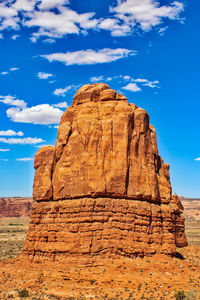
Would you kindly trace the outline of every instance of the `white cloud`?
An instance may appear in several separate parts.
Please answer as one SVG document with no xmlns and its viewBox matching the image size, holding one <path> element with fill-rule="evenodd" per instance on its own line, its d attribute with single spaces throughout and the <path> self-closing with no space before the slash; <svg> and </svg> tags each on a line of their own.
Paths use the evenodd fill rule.
<svg viewBox="0 0 200 300">
<path fill-rule="evenodd" d="M 134 83 L 130 83 L 126 85 L 127 86 L 121 87 L 124 89 L 132 92 L 136 92 L 141 91 L 141 88 L 136 85 L 138 84 Z"/>
<path fill-rule="evenodd" d="M 135 51 L 130 50 L 126 49 L 120 48 L 115 49 L 106 48 L 99 50 L 94 50 L 90 49 L 77 51 L 73 52 L 59 53 L 55 53 L 48 55 L 42 55 L 42 57 L 46 58 L 50 62 L 54 61 L 58 61 L 63 63 L 66 65 L 89 65 L 101 63 L 106 63 L 115 61 L 126 57 L 130 55 L 135 55 L 138 53 Z"/>
<path fill-rule="evenodd" d="M 64 5 L 64 4 L 68 4 L 70 2 L 67 0 L 42 0 L 39 6 L 40 9 L 49 9 Z"/>
<path fill-rule="evenodd" d="M 90 78 L 91 83 L 92 82 L 96 82 L 103 81 L 104 80 L 104 76 L 100 75 L 101 76 L 94 76 Z"/>
<path fill-rule="evenodd" d="M 0 33 L 0 39 L 4 39 L 3 34 Z"/>
<path fill-rule="evenodd" d="M 15 40 L 21 36 L 19 35 L 12 35 L 11 39 Z"/>
<path fill-rule="evenodd" d="M 0 138 L 0 142 L 8 144 L 34 144 L 43 143 L 44 141 L 43 139 L 39 138 L 34 138 L 29 137 L 25 138 Z"/>
<path fill-rule="evenodd" d="M 34 0 L 15 0 L 17 1 L 13 4 L 12 8 L 13 7 L 19 11 L 32 11 L 34 8 L 36 1 Z"/>
<path fill-rule="evenodd" d="M 131 77 L 127 75 L 126 75 L 122 77 L 124 78 L 123 79 L 128 81 L 131 80 Z"/>
<path fill-rule="evenodd" d="M 10 149 L 0 149 L 0 152 L 6 152 L 10 151 Z"/>
<path fill-rule="evenodd" d="M 107 81 L 105 82 L 112 81 L 114 79 L 118 78 L 118 76 L 110 77 L 106 77 L 102 75 L 98 75 L 100 76 L 94 76 L 90 78 L 90 81 L 93 82 L 104 82 Z"/>
<path fill-rule="evenodd" d="M 13 108 L 15 107 L 9 108 L 6 112 L 7 116 L 14 122 L 28 123 L 37 124 L 47 125 L 52 124 L 58 124 L 63 113 L 63 111 L 48 104 L 40 104 L 42 105 L 38 105 L 28 108 Z"/>
<path fill-rule="evenodd" d="M 159 28 L 158 32 L 160 36 L 166 35 L 165 34 L 165 33 L 168 28 L 168 26 L 164 26 L 166 27 Z"/>
<path fill-rule="evenodd" d="M 178 1 L 174 1 L 171 5 L 161 5 L 158 1 L 152 0 L 117 0 L 117 6 L 113 7 L 110 7 L 110 11 L 114 13 L 115 18 L 121 20 L 122 24 L 129 26 L 133 31 L 135 27 L 138 27 L 144 31 L 148 31 L 152 29 L 152 27 L 159 25 L 163 23 L 164 19 L 179 20 L 180 18 L 180 14 L 184 9 L 183 3 Z"/>
<path fill-rule="evenodd" d="M 87 34 L 89 30 L 109 30 L 112 36 L 125 36 L 137 31 L 138 28 L 144 31 L 148 31 L 155 27 L 161 36 L 165 32 L 161 30 L 166 27 L 164 23 L 166 19 L 181 21 L 180 16 L 181 13 L 184 9 L 183 3 L 179 1 L 175 1 L 168 5 L 163 5 L 157 0 L 117 0 L 117 5 L 110 7 L 110 13 L 106 18 L 104 17 L 97 19 L 94 12 L 80 13 L 70 8 L 70 0 L 65 0 L 5 0 L 0 2 L 0 30 L 9 29 L 19 30 L 22 27 L 33 27 L 33 33 L 31 38 L 32 42 L 36 42 L 39 38 L 43 38 L 43 42 L 54 42 L 55 38 L 61 38 L 69 34 Z M 18 38 L 17 34 L 10 37 L 14 39 Z M 162 26 L 160 33 L 159 31 L 159 26 Z"/>
<path fill-rule="evenodd" d="M 41 41 L 44 43 L 51 44 L 56 42 L 56 40 L 51 38 L 48 38 Z M 35 42 L 36 42 L 36 41 L 34 38 Z"/>
<path fill-rule="evenodd" d="M 149 80 L 142 78 L 141 78 L 134 79 L 134 82 L 143 83 L 149 82 L 147 81 Z"/>
<path fill-rule="evenodd" d="M 109 30 L 115 26 L 117 25 L 118 21 L 117 19 L 112 18 L 108 18 L 103 20 L 102 20 L 100 24 L 98 26 L 100 29 Z"/>
<path fill-rule="evenodd" d="M 8 162 L 7 161 L 9 160 L 7 159 L 0 159 L 0 161 Z"/>
<path fill-rule="evenodd" d="M 149 81 L 143 84 L 143 86 L 147 86 L 153 88 L 159 87 L 157 86 L 159 82 L 160 81 L 155 80 L 157 81 Z"/>
<path fill-rule="evenodd" d="M 65 102 L 61 102 L 53 105 L 54 107 L 61 108 L 67 108 L 68 107 L 67 102 L 63 101 Z"/>
<path fill-rule="evenodd" d="M 96 28 L 97 23 L 97 19 L 92 19 L 95 13 L 89 13 L 79 14 L 65 6 L 58 6 L 59 13 L 55 13 L 51 10 L 43 10 L 33 11 L 27 14 L 28 18 L 24 21 L 24 25 L 28 27 L 38 27 L 39 29 L 38 31 L 33 33 L 33 37 L 37 39 L 42 36 L 50 38 L 60 38 L 68 34 L 79 34 L 81 31 L 81 29 L 87 30 L 89 29 Z"/>
<path fill-rule="evenodd" d="M 53 74 L 41 72 L 38 72 L 37 77 L 40 79 L 48 79 L 48 78 L 53 76 Z"/>
<path fill-rule="evenodd" d="M 196 161 L 200 161 L 200 157 L 195 159 Z"/>
<path fill-rule="evenodd" d="M 46 145 L 44 144 L 42 145 L 35 145 L 36 148 L 40 148 Z"/>
<path fill-rule="evenodd" d="M 18 16 L 18 12 L 17 11 L 11 4 L 12 3 L 8 3 L 8 1 L 2 1 L 0 4 L 0 30 L 8 29 L 12 28 L 13 29 L 18 29 L 19 27 L 18 23 L 20 20 Z"/>
<path fill-rule="evenodd" d="M 79 85 L 70 85 L 68 86 L 64 87 L 66 88 L 58 88 L 55 90 L 54 90 L 53 94 L 57 96 L 60 96 L 65 97 L 65 95 L 68 91 L 73 90 L 75 90 L 81 86 Z"/>
<path fill-rule="evenodd" d="M 15 160 L 18 161 L 23 161 L 21 162 L 33 161 L 34 159 L 35 158 L 31 158 L 27 157 L 28 158 L 19 158 Z"/>
<path fill-rule="evenodd" d="M 20 108 L 26 107 L 26 102 L 23 100 L 15 99 L 17 98 L 9 95 L 6 96 L 0 96 L 0 102 L 4 103 L 4 104 L 13 106 L 22 107 Z"/>
<path fill-rule="evenodd" d="M 1 75 L 5 75 L 9 74 L 10 71 L 15 71 L 20 69 L 18 68 L 10 68 L 9 71 L 4 71 L 0 73 Z"/>
<path fill-rule="evenodd" d="M 20 69 L 18 68 L 14 67 L 9 69 L 11 71 L 15 71 Z"/>
<path fill-rule="evenodd" d="M 18 131 L 18 132 L 11 130 L 7 130 L 5 131 L 0 131 L 0 136 L 22 136 L 25 134 L 21 131 Z"/>
</svg>

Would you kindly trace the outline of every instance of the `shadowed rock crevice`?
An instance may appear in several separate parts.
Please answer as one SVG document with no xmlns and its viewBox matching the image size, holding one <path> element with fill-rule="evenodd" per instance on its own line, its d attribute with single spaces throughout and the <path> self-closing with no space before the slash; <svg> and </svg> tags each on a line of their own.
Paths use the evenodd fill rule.
<svg viewBox="0 0 200 300">
<path fill-rule="evenodd" d="M 62 116 L 58 131 L 56 146 L 47 146 L 40 149 L 35 156 L 35 175 L 33 189 L 33 196 L 36 201 L 32 209 L 30 226 L 24 250 L 25 255 L 36 258 L 75 256 L 87 255 L 98 256 L 122 256 L 149 255 L 160 253 L 175 255 L 177 246 L 182 247 L 187 245 L 184 229 L 184 220 L 182 216 L 182 206 L 177 195 L 172 196 L 169 172 L 169 165 L 164 163 L 158 152 L 155 128 L 149 124 L 149 116 L 145 110 L 129 103 L 125 97 L 110 89 L 108 85 L 101 83 L 86 85 L 79 89 L 74 97 L 72 106 L 67 109 Z"/>
</svg>

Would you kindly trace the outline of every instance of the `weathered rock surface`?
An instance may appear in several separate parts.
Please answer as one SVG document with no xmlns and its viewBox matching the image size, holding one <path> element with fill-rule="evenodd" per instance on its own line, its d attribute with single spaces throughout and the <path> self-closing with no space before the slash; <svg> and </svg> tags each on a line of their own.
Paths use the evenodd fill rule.
<svg viewBox="0 0 200 300">
<path fill-rule="evenodd" d="M 110 256 L 125 255 L 131 256 L 138 255 L 149 255 L 155 253 L 175 254 L 176 247 L 182 247 L 187 245 L 184 230 L 184 220 L 181 215 L 182 207 L 178 196 L 172 197 L 169 170 L 169 165 L 164 163 L 158 152 L 155 129 L 149 122 L 149 116 L 146 111 L 133 104 L 129 104 L 126 98 L 110 89 L 108 85 L 102 83 L 85 85 L 75 94 L 72 106 L 68 108 L 63 115 L 59 126 L 56 146 L 45 147 L 39 150 L 35 157 L 35 176 L 33 190 L 33 197 L 37 201 L 32 208 L 31 221 L 24 252 L 31 256 L 50 256 L 55 257 L 71 255 L 106 255 Z"/>
<path fill-rule="evenodd" d="M 6 197 L 4 198 L 0 198 L 0 218 L 4 218 L 19 217 L 23 218 L 25 217 L 29 217 L 30 215 L 30 211 L 33 200 L 32 198 L 14 197 Z"/>
</svg>

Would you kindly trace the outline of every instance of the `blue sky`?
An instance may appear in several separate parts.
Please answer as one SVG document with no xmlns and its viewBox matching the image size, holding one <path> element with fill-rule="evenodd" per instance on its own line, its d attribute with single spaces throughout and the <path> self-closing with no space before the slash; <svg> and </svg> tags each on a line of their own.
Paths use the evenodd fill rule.
<svg viewBox="0 0 200 300">
<path fill-rule="evenodd" d="M 200 101 L 199 82 L 200 62 L 199 18 L 200 2 L 193 0 L 166 1 L 142 0 L 95 0 L 91 1 L 73 0 L 2 0 L 0 4 L 0 116 L 1 120 L 0 133 L 0 196 L 31 196 L 34 172 L 33 159 L 38 147 L 49 144 L 55 145 L 59 120 L 66 107 L 71 105 L 73 95 L 81 85 L 92 82 L 105 82 L 112 88 L 128 97 L 129 101 L 147 110 L 150 115 L 150 121 L 156 128 L 160 155 L 170 164 L 171 181 L 174 192 L 187 197 L 200 197 L 200 156 L 199 119 Z"/>
</svg>

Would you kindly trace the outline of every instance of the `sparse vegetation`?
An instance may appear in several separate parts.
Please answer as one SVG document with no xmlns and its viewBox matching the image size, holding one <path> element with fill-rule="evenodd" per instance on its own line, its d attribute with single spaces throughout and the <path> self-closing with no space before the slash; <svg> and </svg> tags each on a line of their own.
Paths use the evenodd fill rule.
<svg viewBox="0 0 200 300">
<path fill-rule="evenodd" d="M 0 220 L 0 260 L 1 260 L 14 257 L 22 252 L 22 251 L 24 244 L 27 231 L 28 230 L 29 218 L 22 219 L 16 218 L 6 218 Z"/>
<path fill-rule="evenodd" d="M 21 298 L 25 298 L 29 296 L 28 290 L 26 289 L 24 289 L 18 292 L 18 296 Z"/>
<path fill-rule="evenodd" d="M 184 291 L 177 291 L 174 295 L 175 299 L 178 300 L 182 300 L 186 299 L 186 297 Z"/>
</svg>

